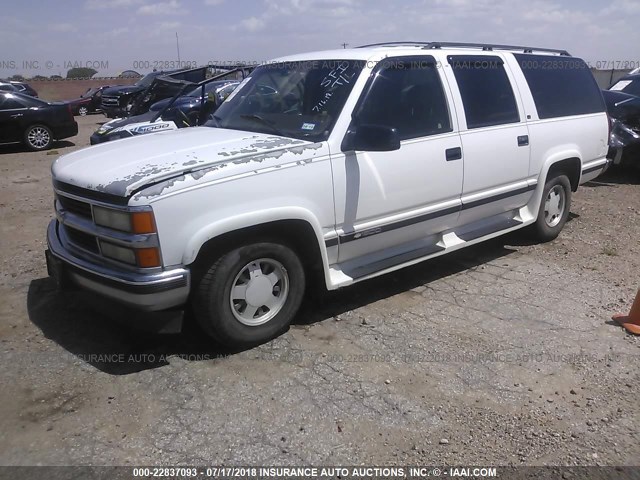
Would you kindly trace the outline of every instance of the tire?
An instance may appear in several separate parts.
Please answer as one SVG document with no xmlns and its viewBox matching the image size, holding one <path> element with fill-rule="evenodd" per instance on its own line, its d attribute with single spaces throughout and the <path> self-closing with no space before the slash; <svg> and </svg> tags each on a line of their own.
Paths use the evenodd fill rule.
<svg viewBox="0 0 640 480">
<path fill-rule="evenodd" d="M 542 242 L 547 242 L 556 238 L 564 226 L 569 215 L 571 203 L 571 196 L 572 192 L 570 182 L 566 175 L 558 175 L 548 180 L 545 185 L 536 221 L 532 226 L 532 230 L 537 239 Z"/>
<path fill-rule="evenodd" d="M 209 265 L 204 267 L 206 271 L 194 291 L 193 300 L 193 309 L 195 317 L 202 329 L 224 348 L 236 349 L 254 346 L 265 342 L 275 337 L 287 328 L 300 307 L 305 289 L 305 273 L 301 261 L 293 250 L 287 246 L 277 243 L 264 243 L 246 244 L 223 255 Z"/>
<path fill-rule="evenodd" d="M 50 148 L 53 142 L 53 138 L 51 130 L 46 125 L 32 125 L 25 130 L 24 137 L 24 142 L 29 149 L 33 151 L 40 151 Z"/>
<path fill-rule="evenodd" d="M 78 115 L 81 116 L 86 116 L 88 113 L 88 108 L 85 106 L 80 106 L 78 109 Z"/>
</svg>

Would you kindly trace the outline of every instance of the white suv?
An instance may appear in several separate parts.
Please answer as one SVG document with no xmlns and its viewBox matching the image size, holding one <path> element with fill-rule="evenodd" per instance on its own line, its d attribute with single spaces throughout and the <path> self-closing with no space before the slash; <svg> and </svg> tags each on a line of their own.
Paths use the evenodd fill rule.
<svg viewBox="0 0 640 480">
<path fill-rule="evenodd" d="M 57 218 L 49 224 L 47 260 L 50 274 L 63 283 L 74 284 L 145 311 L 175 311 L 191 305 L 201 326 L 223 345 L 247 346 L 263 342 L 284 330 L 295 316 L 310 278 L 317 274 L 329 290 L 344 287 L 527 226 L 542 241 L 556 238 L 568 217 L 572 191 L 607 168 L 608 121 L 602 96 L 585 62 L 562 51 L 509 46 L 441 43 L 395 43 L 290 56 L 261 65 L 230 95 L 205 126 L 116 141 L 71 153 L 56 160 L 52 166 Z"/>
</svg>

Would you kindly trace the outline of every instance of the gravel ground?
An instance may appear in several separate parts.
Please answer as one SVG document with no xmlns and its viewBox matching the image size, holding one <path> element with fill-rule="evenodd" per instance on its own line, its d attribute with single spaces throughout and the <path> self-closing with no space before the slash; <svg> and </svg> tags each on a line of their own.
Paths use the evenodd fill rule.
<svg viewBox="0 0 640 480">
<path fill-rule="evenodd" d="M 638 180 L 614 172 L 581 188 L 574 196 L 571 218 L 558 240 L 542 245 L 530 244 L 522 234 L 512 235 L 349 288 L 308 298 L 296 323 L 285 335 L 259 348 L 228 356 L 219 355 L 197 331 L 190 329 L 179 335 L 154 335 L 133 330 L 131 315 L 115 320 L 90 297 L 77 293 L 57 294 L 47 277 L 44 259 L 45 229 L 53 210 L 49 168 L 56 155 L 87 145 L 88 138 L 103 116 L 79 118 L 80 135 L 58 145 L 53 152 L 28 153 L 17 147 L 0 147 L 0 362 L 3 366 L 0 394 L 0 465 L 250 464 L 285 465 L 303 464 L 544 465 L 638 465 L 640 457 L 639 370 L 640 338 L 630 336 L 610 321 L 612 313 L 628 311 L 640 282 L 640 189 Z"/>
</svg>

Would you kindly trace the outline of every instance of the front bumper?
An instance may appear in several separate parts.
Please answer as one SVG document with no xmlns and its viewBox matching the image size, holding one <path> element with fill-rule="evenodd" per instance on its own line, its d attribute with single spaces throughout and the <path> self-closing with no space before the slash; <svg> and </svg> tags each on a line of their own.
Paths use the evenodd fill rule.
<svg viewBox="0 0 640 480">
<path fill-rule="evenodd" d="M 177 268 L 151 273 L 142 273 L 123 270 L 116 270 L 112 267 L 91 262 L 72 254 L 64 247 L 58 221 L 53 219 L 48 227 L 47 236 L 48 250 L 46 254 L 48 272 L 62 287 L 67 283 L 72 283 L 79 287 L 93 292 L 128 306 L 145 311 L 160 311 L 184 305 L 187 300 L 190 289 L 190 270 L 183 268 Z"/>
<path fill-rule="evenodd" d="M 101 135 L 99 134 L 94 132 L 90 137 L 90 145 L 94 145 L 108 141 L 109 139 L 106 134 Z"/>
<path fill-rule="evenodd" d="M 109 106 L 101 105 L 101 109 L 103 114 L 108 118 L 121 118 L 126 116 L 126 109 L 121 107 Z"/>
</svg>

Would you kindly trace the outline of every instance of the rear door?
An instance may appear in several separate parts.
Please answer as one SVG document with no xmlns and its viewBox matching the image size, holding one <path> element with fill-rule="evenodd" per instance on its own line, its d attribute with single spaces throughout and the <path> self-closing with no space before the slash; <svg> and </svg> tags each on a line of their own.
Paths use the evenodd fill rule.
<svg viewBox="0 0 640 480">
<path fill-rule="evenodd" d="M 483 218 L 512 210 L 525 205 L 533 193 L 534 186 L 527 181 L 530 157 L 529 136 L 522 104 L 513 76 L 499 55 L 449 55 L 447 72 L 453 89 L 458 91 L 457 100 L 463 103 L 459 105 L 460 131 L 464 161 L 464 179 L 462 191 L 462 207 L 459 223 L 464 224 Z"/>
<path fill-rule="evenodd" d="M 0 143 L 15 142 L 22 140 L 23 126 L 28 109 L 17 100 L 13 95 L 5 93 L 0 93 Z"/>
</svg>

